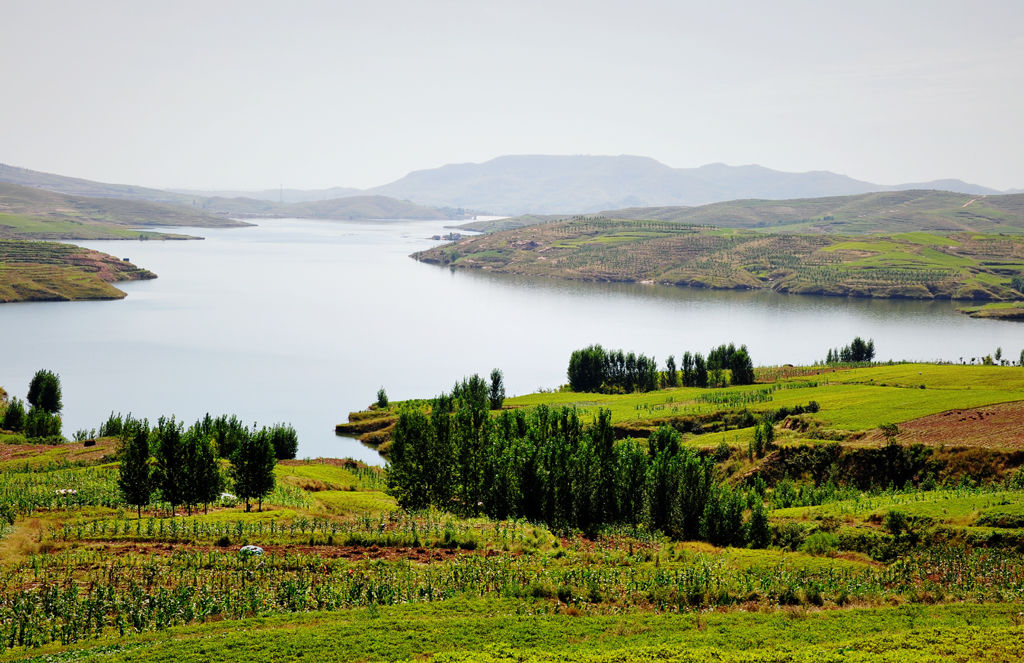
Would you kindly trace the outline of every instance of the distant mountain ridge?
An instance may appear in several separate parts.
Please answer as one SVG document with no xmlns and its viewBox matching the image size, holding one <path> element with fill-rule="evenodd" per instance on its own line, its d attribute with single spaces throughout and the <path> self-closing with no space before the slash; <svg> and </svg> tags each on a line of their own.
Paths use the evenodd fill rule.
<svg viewBox="0 0 1024 663">
<path fill-rule="evenodd" d="M 130 199 L 193 206 L 214 213 L 288 216 L 291 212 L 279 207 L 378 195 L 427 208 L 441 208 L 459 218 L 461 210 L 481 210 L 493 214 L 579 214 L 611 209 L 672 206 L 693 206 L 743 199 L 786 200 L 917 189 L 933 189 L 973 195 L 991 195 L 1009 193 L 955 179 L 946 179 L 897 185 L 879 185 L 827 171 L 790 173 L 755 165 L 732 166 L 716 163 L 693 168 L 672 168 L 652 158 L 639 156 L 539 155 L 504 155 L 482 163 L 451 164 L 413 172 L 393 182 L 363 190 L 345 187 L 312 190 L 286 189 L 251 191 L 168 191 L 128 185 L 107 184 L 33 171 L 0 164 L 0 181 L 77 195 Z M 320 207 L 335 218 L 352 218 L 341 202 Z M 436 218 L 427 211 L 414 218 Z"/>
<path fill-rule="evenodd" d="M 672 168 L 651 158 L 631 156 L 558 156 L 525 155 L 499 157 L 481 164 L 453 164 L 434 169 L 417 171 L 389 184 L 371 189 L 375 193 L 406 199 L 429 205 L 444 204 L 492 211 L 511 215 L 585 213 L 618 208 L 686 205 L 691 206 L 731 200 L 756 198 L 773 200 L 851 195 L 871 192 L 916 189 L 939 189 L 968 194 L 1000 194 L 997 190 L 952 179 L 892 186 L 874 184 L 826 171 L 788 173 L 754 165 L 736 166 L 710 164 L 695 168 Z"/>
</svg>

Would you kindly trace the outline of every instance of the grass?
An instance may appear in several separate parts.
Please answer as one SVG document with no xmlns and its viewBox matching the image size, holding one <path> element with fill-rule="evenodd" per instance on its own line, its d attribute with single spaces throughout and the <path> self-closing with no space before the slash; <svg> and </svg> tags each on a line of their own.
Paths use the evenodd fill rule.
<svg viewBox="0 0 1024 663">
<path fill-rule="evenodd" d="M 440 661 L 617 661 L 759 661 L 763 662 L 834 661 L 1015 661 L 1024 655 L 1024 630 L 1014 621 L 1020 605 L 1004 604 L 961 606 L 907 606 L 862 610 L 739 612 L 677 615 L 623 614 L 529 614 L 528 610 L 547 608 L 505 600 L 455 600 L 444 603 L 253 618 L 174 628 L 157 634 L 143 634 L 127 640 L 111 638 L 72 645 L 57 659 L 45 658 L 66 648 L 48 646 L 36 651 L 34 660 L 178 661 L 209 660 L 270 661 L 289 660 L 310 655 L 321 661 L 397 661 L 430 659 Z"/>
<path fill-rule="evenodd" d="M 51 219 L 12 214 L 0 213 L 0 238 L 14 239 L 59 240 L 75 239 L 80 240 L 119 240 L 123 239 L 148 240 L 189 239 L 188 235 L 161 233 L 134 229 L 112 224 L 84 221 Z"/>
</svg>

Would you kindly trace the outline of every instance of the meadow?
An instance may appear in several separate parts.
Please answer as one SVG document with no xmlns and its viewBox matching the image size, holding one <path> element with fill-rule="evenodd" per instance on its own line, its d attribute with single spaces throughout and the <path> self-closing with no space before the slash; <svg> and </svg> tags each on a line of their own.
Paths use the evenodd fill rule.
<svg viewBox="0 0 1024 663">
<path fill-rule="evenodd" d="M 774 422 L 775 441 L 765 455 L 748 455 L 749 429 L 686 434 L 682 442 L 715 461 L 715 474 L 748 500 L 763 500 L 769 517 L 770 543 L 761 549 L 675 539 L 641 525 L 606 523 L 592 532 L 431 508 L 409 512 L 392 496 L 387 471 L 342 458 L 278 461 L 275 490 L 251 513 L 230 495 L 189 516 L 154 498 L 138 518 L 117 489 L 119 439 L 101 438 L 95 443 L 34 444 L 9 434 L 0 443 L 0 660 L 285 660 L 590 661 L 1015 661 L 1024 656 L 1024 460 L 1013 443 L 962 447 L 962 452 L 999 460 L 997 472 L 985 476 L 965 464 L 895 485 L 856 486 L 803 474 L 777 475 L 778 467 L 797 467 L 793 459 L 834 448 L 845 463 L 867 462 L 859 453 L 910 453 L 914 418 L 1010 405 L 1024 399 L 1024 369 L 1014 366 L 897 364 L 873 366 L 759 368 L 755 385 L 714 389 L 676 388 L 637 394 L 538 393 L 505 401 L 506 409 L 574 405 L 590 413 L 608 407 L 618 432 L 646 445 L 642 422 L 746 410 Z M 421 401 L 354 414 L 353 421 L 380 419 Z M 813 399 L 821 408 L 775 418 Z M 882 422 L 900 424 L 895 440 L 879 432 Z M 931 447 L 930 459 L 953 465 L 941 447 Z M 261 556 L 240 552 L 249 544 L 264 548 Z"/>
</svg>

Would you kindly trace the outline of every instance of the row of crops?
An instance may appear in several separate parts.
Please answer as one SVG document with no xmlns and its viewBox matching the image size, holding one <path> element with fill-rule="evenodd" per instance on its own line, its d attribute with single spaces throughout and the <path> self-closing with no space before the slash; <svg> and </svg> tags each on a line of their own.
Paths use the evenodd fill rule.
<svg viewBox="0 0 1024 663">
<path fill-rule="evenodd" d="M 586 608 L 591 605 L 640 606 L 659 611 L 680 611 L 755 602 L 777 605 L 880 604 L 892 600 L 931 602 L 948 600 L 1017 601 L 1024 599 L 1024 568 L 1019 557 L 998 552 L 969 553 L 948 547 L 908 557 L 884 569 L 833 568 L 818 572 L 784 565 L 737 569 L 709 557 L 699 557 L 678 568 L 659 568 L 654 565 L 557 564 L 534 557 L 466 555 L 443 563 L 416 566 L 406 561 L 367 561 L 327 560 L 315 555 L 291 555 L 278 558 L 244 558 L 228 553 L 184 553 L 135 561 L 77 553 L 30 560 L 7 572 L 0 593 L 0 640 L 5 647 L 36 646 L 55 641 L 66 644 L 103 634 L 150 631 L 215 617 L 224 618 L 445 600 L 457 596 L 558 598 L 561 602 Z"/>
</svg>

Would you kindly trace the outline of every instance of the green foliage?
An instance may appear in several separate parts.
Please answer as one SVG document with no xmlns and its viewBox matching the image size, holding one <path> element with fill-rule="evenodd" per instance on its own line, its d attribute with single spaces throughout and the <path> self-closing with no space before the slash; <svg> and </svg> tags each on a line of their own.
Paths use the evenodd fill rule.
<svg viewBox="0 0 1024 663">
<path fill-rule="evenodd" d="M 18 398 L 14 396 L 8 404 L 3 414 L 3 418 L 0 421 L 0 428 L 13 432 L 20 432 L 24 430 L 26 413 L 25 412 L 24 403 Z"/>
<path fill-rule="evenodd" d="M 275 455 L 278 460 L 292 459 L 296 457 L 298 449 L 298 440 L 296 430 L 289 424 L 277 423 L 267 429 Z"/>
<path fill-rule="evenodd" d="M 377 392 L 376 400 L 376 404 L 378 408 L 383 409 L 388 407 L 389 402 L 387 394 L 385 389 L 382 385 Z"/>
<path fill-rule="evenodd" d="M 857 335 L 850 344 L 840 349 L 830 349 L 827 354 L 825 364 L 844 363 L 870 363 L 875 358 L 875 348 L 873 339 L 865 341 Z"/>
<path fill-rule="evenodd" d="M 600 345 L 594 345 L 575 351 L 571 355 L 567 374 L 572 391 L 583 392 L 628 393 L 636 391 L 645 392 L 658 389 L 658 373 L 656 361 L 652 358 L 632 353 L 625 353 L 621 350 L 607 351 Z"/>
<path fill-rule="evenodd" d="M 141 517 L 141 507 L 149 504 L 154 489 L 153 474 L 150 464 L 149 430 L 139 426 L 133 426 L 125 431 L 125 444 L 119 468 L 118 487 L 125 503 L 137 507 L 139 519 Z"/>
<path fill-rule="evenodd" d="M 182 442 L 183 426 L 173 416 L 169 419 L 161 416 L 152 432 L 152 448 L 156 463 L 154 474 L 155 482 L 163 500 L 170 504 L 172 516 L 175 506 L 184 503 L 187 495 L 187 480 L 188 470 L 185 463 L 185 449 Z"/>
<path fill-rule="evenodd" d="M 27 438 L 59 438 L 61 434 L 62 424 L 60 416 L 56 413 L 52 413 L 41 407 L 32 406 L 25 417 L 24 426 L 24 432 Z"/>
<path fill-rule="evenodd" d="M 276 461 L 273 445 L 268 431 L 264 429 L 254 435 L 243 438 L 231 457 L 231 467 L 230 474 L 233 481 L 235 494 L 245 500 L 247 513 L 250 509 L 250 500 L 254 498 L 259 500 L 259 507 L 262 511 L 262 499 L 273 490 L 275 482 L 274 468 Z"/>
<path fill-rule="evenodd" d="M 502 371 L 495 367 L 490 374 L 491 383 L 490 381 L 489 401 L 491 410 L 500 410 L 505 399 L 505 390 Z"/>
<path fill-rule="evenodd" d="M 34 408 L 38 408 L 48 413 L 53 414 L 59 413 L 62 409 L 60 380 L 58 375 L 46 369 L 41 369 L 35 373 L 30 382 L 27 398 L 28 403 Z"/>
</svg>

